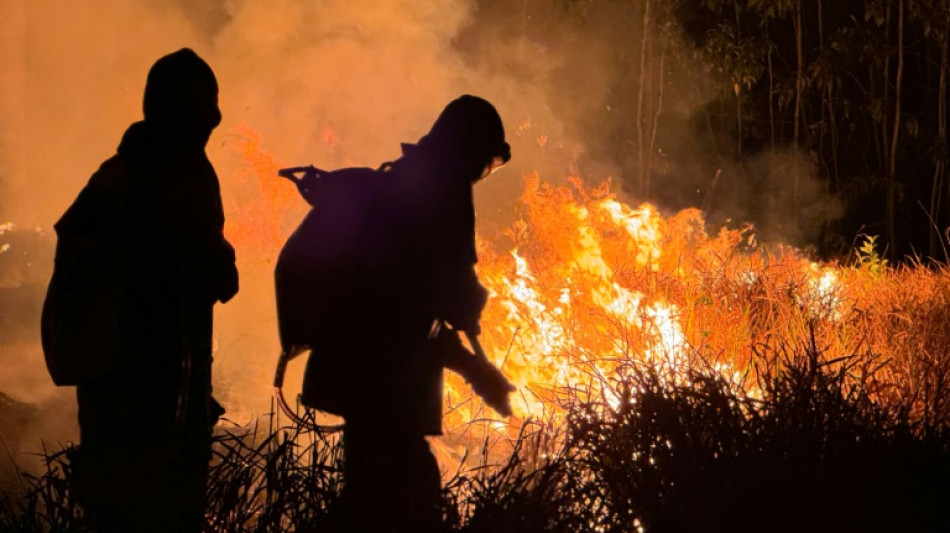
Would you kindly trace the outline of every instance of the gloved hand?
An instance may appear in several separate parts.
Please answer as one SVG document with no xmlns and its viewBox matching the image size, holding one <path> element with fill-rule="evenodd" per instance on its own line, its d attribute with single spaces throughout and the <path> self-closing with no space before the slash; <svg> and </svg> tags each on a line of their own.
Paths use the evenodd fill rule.
<svg viewBox="0 0 950 533">
<path fill-rule="evenodd" d="M 474 392 L 489 406 L 501 415 L 506 417 L 512 414 L 510 399 L 510 394 L 516 390 L 515 386 L 505 377 L 503 373 L 482 355 L 474 354 L 465 348 L 462 344 L 457 331 L 451 330 L 443 330 L 435 341 L 441 345 L 439 350 L 443 358 L 443 366 L 462 376 L 471 386 Z"/>
</svg>

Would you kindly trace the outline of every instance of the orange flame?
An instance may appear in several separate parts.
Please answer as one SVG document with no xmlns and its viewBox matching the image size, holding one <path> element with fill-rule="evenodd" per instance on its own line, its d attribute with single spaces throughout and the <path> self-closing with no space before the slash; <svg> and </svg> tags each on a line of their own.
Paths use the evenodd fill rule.
<svg viewBox="0 0 950 533">
<path fill-rule="evenodd" d="M 812 336 L 828 361 L 846 357 L 885 358 L 879 376 L 893 386 L 881 386 L 882 393 L 914 395 L 925 378 L 919 360 L 950 361 L 946 330 L 950 332 L 950 270 L 915 267 L 878 269 L 814 263 L 793 247 L 769 250 L 757 243 L 750 227 L 707 233 L 700 212 L 691 208 L 665 218 L 649 203 L 634 209 L 610 191 L 609 182 L 593 188 L 574 178 L 568 186 L 549 186 L 536 174 L 527 176 L 522 196 L 523 218 L 504 232 L 511 245 L 505 250 L 479 238 L 479 276 L 492 295 L 482 316 L 483 343 L 492 359 L 518 387 L 513 404 L 518 419 L 558 413 L 557 392 L 569 388 L 604 393 L 615 403 L 611 388 L 624 364 L 634 359 L 654 364 L 666 380 L 679 381 L 687 367 L 698 365 L 716 371 L 749 394 L 757 394 L 749 370 L 764 357 Z M 274 178 L 278 164 L 261 150 L 258 136 L 243 128 L 245 161 L 259 180 L 260 196 L 230 215 L 229 235 L 239 247 L 273 259 L 292 228 L 283 223 L 284 214 L 305 208 L 293 187 Z M 460 379 L 450 374 L 446 383 L 447 429 L 451 432 L 491 415 Z"/>
<path fill-rule="evenodd" d="M 243 202 L 236 202 L 229 206 L 225 236 L 236 248 L 241 262 L 274 262 L 280 250 L 293 228 L 292 224 L 301 218 L 307 207 L 301 200 L 295 187 L 277 176 L 277 172 L 281 167 L 273 156 L 262 148 L 259 134 L 244 123 L 236 127 L 240 140 L 237 145 L 245 164 L 244 170 L 234 177 Z"/>
</svg>

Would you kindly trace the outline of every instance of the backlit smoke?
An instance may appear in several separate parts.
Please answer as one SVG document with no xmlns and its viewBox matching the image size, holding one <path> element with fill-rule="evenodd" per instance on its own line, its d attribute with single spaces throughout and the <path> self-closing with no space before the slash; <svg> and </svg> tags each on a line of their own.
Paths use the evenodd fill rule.
<svg viewBox="0 0 950 533">
<path fill-rule="evenodd" d="M 141 118 L 141 97 L 147 70 L 158 57 L 187 45 L 206 59 L 217 74 L 224 120 L 212 137 L 207 151 L 218 171 L 230 229 L 261 193 L 241 152 L 252 132 L 276 165 L 314 164 L 319 167 L 374 166 L 399 156 L 399 142 L 413 142 L 423 135 L 446 103 L 464 92 L 492 100 L 505 121 L 514 156 L 509 167 L 475 189 L 480 233 L 489 238 L 515 218 L 522 174 L 537 170 L 547 182 L 561 183 L 574 174 L 598 183 L 624 165 L 599 148 L 612 132 L 603 125 L 613 118 L 608 88 L 619 73 L 612 59 L 635 44 L 640 26 L 626 5 L 629 32 L 578 37 L 577 20 L 561 2 L 451 0 L 447 1 L 293 0 L 140 1 L 104 0 L 92 4 L 51 0 L 0 0 L 0 81 L 0 223 L 13 222 L 18 231 L 34 232 L 19 251 L 7 232 L 0 241 L 11 246 L 0 257 L 0 305 L 5 313 L 23 311 L 24 320 L 0 322 L 0 390 L 23 402 L 60 402 L 64 429 L 53 438 L 63 439 L 75 434 L 71 389 L 57 390 L 47 378 L 38 342 L 38 313 L 51 269 L 52 226 L 102 161 L 113 153 L 127 125 Z M 217 311 L 215 370 L 217 390 L 235 421 L 243 423 L 269 407 L 268 388 L 277 354 L 272 283 L 273 257 L 259 252 L 239 256 L 242 284 L 240 296 Z M 684 114 L 706 102 L 703 87 L 670 78 L 666 98 L 680 103 L 669 112 Z M 737 186 L 730 191 L 730 170 L 725 168 L 722 188 L 715 198 L 730 198 L 730 205 L 713 205 L 743 221 L 755 200 Z M 712 175 L 680 175 L 672 186 L 693 192 L 699 182 L 707 192 Z M 20 434 L 23 444 L 53 435 L 48 425 Z M 303 202 L 283 215 L 291 226 L 304 211 Z M 685 131 L 678 142 L 686 147 L 695 140 Z M 12 277 L 11 270 L 30 269 L 29 276 Z M 612 15 L 602 10 L 591 15 L 604 20 Z M 36 261 L 23 259 L 22 251 L 37 257 Z M 699 194 L 697 207 L 710 195 Z"/>
</svg>

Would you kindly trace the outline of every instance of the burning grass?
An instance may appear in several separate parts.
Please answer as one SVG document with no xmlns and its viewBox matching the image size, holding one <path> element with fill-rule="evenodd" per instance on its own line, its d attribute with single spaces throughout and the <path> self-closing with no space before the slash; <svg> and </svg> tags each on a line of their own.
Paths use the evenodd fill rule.
<svg viewBox="0 0 950 533">
<path fill-rule="evenodd" d="M 759 244 L 751 227 L 723 228 L 710 234 L 699 210 L 689 209 L 664 217 L 649 203 L 634 208 L 610 190 L 610 182 L 592 187 L 575 177 L 568 186 L 551 186 L 536 175 L 526 175 L 519 220 L 500 235 L 480 236 L 478 273 L 492 294 L 482 319 L 484 347 L 519 389 L 513 405 L 517 416 L 512 423 L 500 420 L 472 427 L 471 421 L 493 417 L 462 381 L 451 376 L 446 387 L 448 433 L 480 438 L 500 430 L 511 440 L 527 418 L 564 418 L 556 397 L 562 389 L 604 391 L 626 359 L 634 358 L 663 366 L 662 376 L 675 382 L 687 367 L 709 367 L 753 397 L 759 386 L 750 378 L 757 363 L 779 371 L 782 365 L 765 360 L 797 339 L 812 338 L 826 360 L 858 359 L 874 364 L 874 382 L 868 385 L 881 400 L 911 405 L 914 416 L 934 424 L 950 418 L 950 271 L 946 265 L 907 264 L 891 268 L 879 256 L 871 237 L 845 262 L 817 263 L 795 248 Z M 275 178 L 279 163 L 263 148 L 259 135 L 247 126 L 241 128 L 240 154 L 247 167 L 240 179 L 247 191 L 244 202 L 234 206 L 227 233 L 248 266 L 273 259 L 306 208 L 291 183 Z M 468 446 L 448 438 L 444 451 L 458 459 L 467 453 Z"/>
<path fill-rule="evenodd" d="M 562 395 L 563 426 L 537 422 L 525 422 L 500 464 L 484 449 L 473 467 L 462 467 L 444 484 L 446 532 L 595 532 L 768 531 L 946 531 L 950 523 L 950 428 L 946 423 L 932 424 L 916 415 L 912 404 L 878 400 L 875 370 L 859 357 L 830 363 L 811 337 L 769 355 L 782 369 L 755 364 L 759 394 L 753 397 L 709 367 L 685 368 L 675 382 L 664 377 L 665 368 L 633 358 L 620 363 L 614 389 Z M 281 425 L 275 422 L 265 429 L 224 431 L 217 437 L 209 487 L 208 517 L 211 531 L 244 532 L 321 531 L 328 523 L 341 485 L 339 441 L 297 426 Z M 41 477 L 24 476 L 25 494 L 5 499 L 0 511 L 0 531 L 85 531 L 81 513 L 70 498 L 70 449 L 49 455 L 47 472 Z"/>
<path fill-rule="evenodd" d="M 657 366 L 663 378 L 677 383 L 686 369 L 705 367 L 754 397 L 761 391 L 753 377 L 756 364 L 776 373 L 782 369 L 780 353 L 797 339 L 812 339 L 825 361 L 849 361 L 874 375 L 868 386 L 878 400 L 909 405 L 914 417 L 932 424 L 945 422 L 950 414 L 950 270 L 944 265 L 909 264 L 891 268 L 878 255 L 870 238 L 847 264 L 813 262 L 796 248 L 763 246 L 756 241 L 752 228 L 724 229 L 709 236 L 698 210 L 686 210 L 664 219 L 649 203 L 635 210 L 618 200 L 605 185 L 592 189 L 575 180 L 570 187 L 552 187 L 529 175 L 522 199 L 523 219 L 507 232 L 508 249 L 482 242 L 480 273 L 493 293 L 483 319 L 486 346 L 494 347 L 493 358 L 521 389 L 515 411 L 523 418 L 551 410 L 551 392 L 561 388 L 609 391 L 619 369 L 632 358 Z M 463 386 L 451 381 L 451 393 L 464 398 Z M 460 423 L 476 414 L 465 412 Z"/>
<path fill-rule="evenodd" d="M 522 219 L 500 237 L 481 241 L 479 273 L 493 294 L 483 318 L 483 345 L 518 387 L 512 420 L 498 420 L 452 375 L 446 386 L 446 436 L 432 442 L 445 468 L 445 528 L 459 532 L 876 531 L 948 531 L 950 524 L 950 269 L 945 265 L 888 265 L 877 255 L 872 238 L 847 263 L 817 263 L 795 248 L 761 246 L 750 228 L 723 229 L 710 236 L 698 211 L 688 210 L 664 218 L 649 204 L 633 209 L 610 193 L 608 185 L 553 187 L 529 175 L 522 200 Z M 225 432 L 218 438 L 209 489 L 208 519 L 213 531 L 320 531 L 330 518 L 341 485 L 338 441 L 273 420 L 266 429 Z M 0 531 L 82 531 L 81 516 L 69 497 L 69 452 L 51 454 L 45 476 L 24 478 L 24 493 L 5 500 L 0 515 Z M 240 256 L 279 249 L 284 224 L 258 224 L 246 217 L 242 227 L 256 230 L 250 239 L 231 233 Z M 294 196 L 265 191 L 286 186 L 269 175 L 278 165 L 270 160 L 259 177 L 267 210 L 245 204 L 242 213 L 279 218 Z"/>
<path fill-rule="evenodd" d="M 783 363 L 781 372 L 757 374 L 761 394 L 756 399 L 740 393 L 718 374 L 691 371 L 688 380 L 668 387 L 653 368 L 633 364 L 619 394 L 631 399 L 617 408 L 603 401 L 571 405 L 571 440 L 593 481 L 595 499 L 607 508 L 602 531 L 636 531 L 631 522 L 653 532 L 702 531 L 940 531 L 950 524 L 944 503 L 950 495 L 947 426 L 931 426 L 911 419 L 909 406 L 875 402 L 869 380 L 855 381 L 853 374 L 869 375 L 858 359 L 829 364 L 811 340 L 775 355 Z"/>
</svg>

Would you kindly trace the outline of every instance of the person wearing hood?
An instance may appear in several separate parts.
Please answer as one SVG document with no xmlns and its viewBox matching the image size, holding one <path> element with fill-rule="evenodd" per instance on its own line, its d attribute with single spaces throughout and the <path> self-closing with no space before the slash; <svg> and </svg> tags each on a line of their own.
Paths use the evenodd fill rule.
<svg viewBox="0 0 950 533">
<path fill-rule="evenodd" d="M 491 102 L 466 94 L 449 103 L 426 135 L 414 144 L 402 144 L 402 157 L 375 170 L 356 168 L 306 174 L 296 185 L 313 208 L 283 249 L 276 270 L 279 327 L 285 353 L 295 355 L 310 348 L 301 397 L 304 405 L 343 416 L 344 486 L 334 524 L 342 524 L 342 531 L 441 532 L 441 475 L 425 436 L 442 434 L 442 368 L 453 368 L 446 355 L 462 353 L 458 332 L 477 335 L 487 292 L 476 277 L 475 217 L 472 186 L 511 158 L 501 119 Z M 511 385 L 497 372 L 498 393 L 506 404 Z M 471 353 L 463 353 L 462 359 L 475 360 Z"/>
<path fill-rule="evenodd" d="M 131 125 L 122 138 L 116 154 L 104 162 L 56 225 L 58 239 L 54 273 L 44 307 L 43 338 L 48 367 L 57 384 L 77 384 L 80 442 L 74 468 L 76 492 L 96 532 L 202 531 L 207 471 L 210 458 L 211 428 L 223 411 L 211 396 L 212 320 L 214 303 L 229 301 L 239 289 L 234 251 L 223 235 L 224 220 L 218 178 L 204 151 L 212 131 L 220 122 L 217 81 L 209 65 L 187 47 L 160 58 L 148 72 L 143 102 L 144 120 Z M 81 345 L 85 352 L 69 359 L 58 354 L 75 352 Z"/>
</svg>

